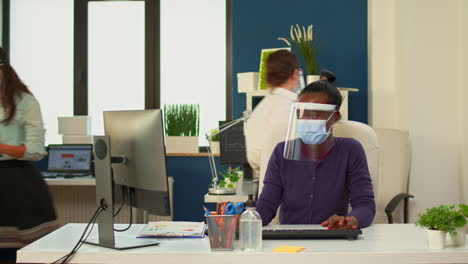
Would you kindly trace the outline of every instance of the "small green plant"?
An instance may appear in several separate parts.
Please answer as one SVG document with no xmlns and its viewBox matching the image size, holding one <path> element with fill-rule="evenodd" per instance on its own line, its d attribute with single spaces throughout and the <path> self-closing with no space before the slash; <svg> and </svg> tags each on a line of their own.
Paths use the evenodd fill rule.
<svg viewBox="0 0 468 264">
<path fill-rule="evenodd" d="M 459 205 L 460 210 L 456 208 L 455 205 L 442 205 L 440 206 L 427 209 L 426 208 L 426 212 L 418 215 L 419 217 L 415 224 L 418 226 L 430 229 L 431 230 L 437 230 L 449 232 L 452 236 L 456 235 L 456 228 L 464 226 L 467 222 L 465 213 L 467 208 L 463 205 L 461 206 Z"/>
<path fill-rule="evenodd" d="M 212 143 L 213 142 L 219 142 L 219 134 L 217 134 L 213 136 L 211 138 Z M 218 133 L 218 131 L 220 130 L 216 129 L 212 131 L 211 134 L 212 135 L 216 133 Z"/>
<path fill-rule="evenodd" d="M 172 104 L 163 106 L 164 113 L 165 129 L 166 136 L 199 136 L 199 125 L 200 119 L 199 115 L 200 109 L 198 104 Z"/>
<path fill-rule="evenodd" d="M 218 184 L 220 188 L 235 188 L 235 183 L 243 176 L 238 172 L 242 171 L 240 169 L 240 167 L 233 168 L 229 167 L 227 171 L 225 173 L 219 172 L 219 173 L 223 178 L 224 179 L 220 180 Z"/>
<path fill-rule="evenodd" d="M 460 204 L 457 206 L 461 209 L 459 209 L 460 213 L 464 215 L 466 219 L 467 217 L 468 219 L 468 205 L 464 204 Z"/>
</svg>

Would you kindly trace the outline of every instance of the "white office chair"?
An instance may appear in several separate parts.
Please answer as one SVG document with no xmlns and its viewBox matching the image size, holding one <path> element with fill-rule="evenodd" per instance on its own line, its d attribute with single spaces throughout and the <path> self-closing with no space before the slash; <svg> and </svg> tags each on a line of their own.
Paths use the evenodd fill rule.
<svg viewBox="0 0 468 264">
<path fill-rule="evenodd" d="M 379 140 L 380 150 L 379 177 L 379 192 L 377 198 L 377 204 L 385 205 L 385 216 L 383 212 L 379 210 L 373 223 L 385 223 L 387 219 L 389 223 L 408 223 L 408 199 L 414 197 L 408 193 L 408 185 L 411 163 L 411 146 L 408 132 L 394 129 L 390 129 L 376 128 L 375 131 Z M 403 205 L 400 201 L 404 201 Z"/>
<path fill-rule="evenodd" d="M 407 223 L 408 215 L 408 199 L 414 197 L 407 193 L 409 172 L 410 171 L 411 155 L 409 137 L 407 132 L 391 129 L 374 129 L 367 125 L 359 122 L 342 120 L 335 124 L 333 132 L 334 136 L 339 137 L 348 137 L 356 139 L 363 145 L 367 158 L 370 175 L 373 183 L 376 205 L 376 215 L 373 223 L 393 223 L 395 219 L 403 219 L 396 221 Z M 401 206 L 401 201 L 405 202 Z"/>
</svg>

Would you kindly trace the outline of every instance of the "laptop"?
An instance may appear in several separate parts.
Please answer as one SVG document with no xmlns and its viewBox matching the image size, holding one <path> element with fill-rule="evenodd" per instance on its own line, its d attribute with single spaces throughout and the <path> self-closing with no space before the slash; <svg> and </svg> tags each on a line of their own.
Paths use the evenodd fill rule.
<svg viewBox="0 0 468 264">
<path fill-rule="evenodd" d="M 47 171 L 42 173 L 43 177 L 48 178 L 54 178 L 61 177 L 68 178 L 92 176 L 93 175 L 92 166 L 92 144 L 64 144 L 60 145 L 48 145 L 48 162 Z"/>
</svg>

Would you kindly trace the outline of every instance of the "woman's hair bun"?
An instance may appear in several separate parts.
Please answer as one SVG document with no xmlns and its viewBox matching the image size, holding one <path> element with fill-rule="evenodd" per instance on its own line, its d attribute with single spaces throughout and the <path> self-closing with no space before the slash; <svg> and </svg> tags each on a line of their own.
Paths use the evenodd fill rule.
<svg viewBox="0 0 468 264">
<path fill-rule="evenodd" d="M 334 83 L 336 79 L 336 75 L 331 71 L 326 69 L 324 69 L 320 71 L 320 80 L 322 77 L 326 77 L 329 83 Z"/>
</svg>

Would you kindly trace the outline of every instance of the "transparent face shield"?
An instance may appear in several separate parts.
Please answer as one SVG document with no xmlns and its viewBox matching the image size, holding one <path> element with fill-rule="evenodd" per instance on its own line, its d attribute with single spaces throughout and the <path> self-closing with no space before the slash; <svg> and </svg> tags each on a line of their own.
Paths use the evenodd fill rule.
<svg viewBox="0 0 468 264">
<path fill-rule="evenodd" d="M 302 69 L 298 69 L 298 81 L 297 86 L 294 90 L 296 94 L 297 92 L 298 96 L 302 90 L 306 87 L 303 73 Z"/>
<path fill-rule="evenodd" d="M 284 158 L 291 160 L 310 161 L 317 161 L 322 159 L 333 146 L 327 140 L 331 135 L 331 131 L 334 121 L 333 116 L 336 111 L 336 106 L 328 104 L 306 103 L 296 103 L 292 105 L 290 117 L 288 132 L 285 145 L 284 154 Z"/>
</svg>

